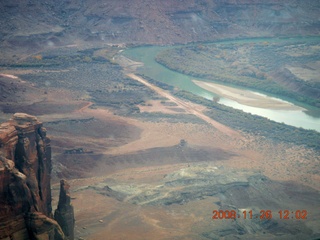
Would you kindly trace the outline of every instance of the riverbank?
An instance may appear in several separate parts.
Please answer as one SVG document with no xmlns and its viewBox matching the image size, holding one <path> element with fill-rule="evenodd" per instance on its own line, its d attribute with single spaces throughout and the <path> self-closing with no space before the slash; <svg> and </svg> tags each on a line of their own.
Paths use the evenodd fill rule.
<svg viewBox="0 0 320 240">
<path fill-rule="evenodd" d="M 278 99 L 274 98 L 258 93 L 248 90 L 239 89 L 219 84 L 213 83 L 203 82 L 205 81 L 192 80 L 195 84 L 204 89 L 211 92 L 223 97 L 233 100 L 241 104 L 248 106 L 262 108 L 278 110 L 305 110 L 305 109 L 288 102 Z"/>
</svg>

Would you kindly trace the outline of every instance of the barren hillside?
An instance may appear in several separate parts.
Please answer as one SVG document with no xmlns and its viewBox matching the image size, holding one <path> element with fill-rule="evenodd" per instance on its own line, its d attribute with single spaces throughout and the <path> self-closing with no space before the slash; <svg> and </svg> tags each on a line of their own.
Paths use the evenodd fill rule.
<svg viewBox="0 0 320 240">
<path fill-rule="evenodd" d="M 1 46 L 6 48 L 15 47 L 26 47 L 36 49 L 42 46 L 64 45 L 82 41 L 92 42 L 137 43 L 167 44 L 172 43 L 182 43 L 194 41 L 210 41 L 215 39 L 241 37 L 270 36 L 285 36 L 307 34 L 318 34 L 320 27 L 319 13 L 320 2 L 311 0 L 304 1 L 300 0 L 287 1 L 281 0 L 266 1 L 258 0 L 238 0 L 234 1 L 228 0 L 188 0 L 184 1 L 172 0 L 161 1 L 151 0 L 117 0 L 99 1 L 95 0 L 67 1 L 56 1 L 52 0 L 40 1 L 2 0 L 0 4 L 0 32 Z"/>
</svg>

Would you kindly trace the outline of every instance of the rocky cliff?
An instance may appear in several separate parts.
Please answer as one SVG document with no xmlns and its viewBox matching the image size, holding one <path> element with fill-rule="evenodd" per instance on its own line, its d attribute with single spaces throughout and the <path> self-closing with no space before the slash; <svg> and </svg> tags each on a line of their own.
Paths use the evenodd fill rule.
<svg viewBox="0 0 320 240">
<path fill-rule="evenodd" d="M 0 125 L 0 227 L 0 240 L 19 239 L 54 239 L 56 234 L 56 239 L 65 239 L 64 233 L 58 223 L 52 219 L 51 192 L 50 178 L 51 168 L 51 155 L 50 140 L 46 135 L 46 130 L 38 120 L 33 116 L 21 113 L 16 113 L 10 121 Z"/>
<path fill-rule="evenodd" d="M 69 191 L 70 186 L 65 180 L 61 180 L 60 183 L 60 190 L 59 201 L 57 209 L 56 209 L 54 214 L 54 218 L 58 223 L 61 227 L 67 239 L 74 239 L 74 210 L 72 205 L 71 204 L 71 199 Z"/>
</svg>

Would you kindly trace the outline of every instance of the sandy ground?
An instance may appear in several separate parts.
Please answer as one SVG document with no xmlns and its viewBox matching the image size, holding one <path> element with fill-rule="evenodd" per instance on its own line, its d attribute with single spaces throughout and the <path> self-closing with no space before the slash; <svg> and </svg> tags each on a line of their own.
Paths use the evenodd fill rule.
<svg viewBox="0 0 320 240">
<path fill-rule="evenodd" d="M 277 99 L 260 94 L 252 91 L 239 89 L 235 88 L 214 83 L 210 83 L 201 81 L 193 80 L 193 82 L 202 88 L 219 95 L 226 98 L 233 100 L 241 104 L 254 107 L 261 108 L 273 109 L 292 110 L 303 110 L 303 108 L 294 105 L 288 102 Z"/>
<path fill-rule="evenodd" d="M 160 95 L 166 98 L 175 103 L 181 108 L 185 110 L 185 112 L 192 114 L 203 120 L 219 130 L 220 131 L 227 135 L 231 137 L 241 137 L 239 133 L 239 132 L 236 131 L 212 119 L 207 116 L 202 112 L 205 108 L 201 105 L 190 102 L 187 102 L 173 96 L 169 93 L 162 89 L 150 83 L 144 79 L 132 73 L 126 75 L 133 79 L 138 81 L 153 90 Z"/>
<path fill-rule="evenodd" d="M 44 122 L 69 119 L 84 119 L 93 118 L 98 122 L 109 124 L 116 123 L 125 126 L 129 125 L 141 130 L 138 137 L 127 136 L 129 132 L 125 133 L 123 138 L 127 141 L 117 143 L 117 139 L 110 139 L 103 135 L 106 131 L 101 131 L 101 138 L 91 134 L 101 129 L 89 124 L 85 134 L 75 137 L 73 132 L 59 132 L 52 136 L 52 132 L 48 130 L 49 137 L 51 137 L 54 157 L 53 162 L 57 161 L 56 148 L 57 139 L 65 138 L 68 144 L 75 146 L 86 144 L 96 145 L 100 155 L 107 156 L 129 155 L 139 151 L 146 151 L 153 148 L 162 148 L 175 146 L 184 138 L 189 145 L 210 148 L 217 148 L 236 154 L 229 159 L 215 162 L 215 166 L 227 170 L 234 169 L 236 179 L 237 172 L 250 171 L 258 171 L 273 180 L 286 181 L 292 181 L 309 186 L 319 190 L 319 176 L 315 170 L 319 168 L 320 160 L 313 151 L 300 147 L 283 144 L 275 144 L 265 139 L 254 136 L 248 136 L 227 127 L 205 116 L 202 112 L 205 107 L 178 99 L 167 92 L 149 83 L 132 73 L 130 77 L 144 84 L 177 105 L 173 107 L 184 110 L 185 114 L 193 114 L 209 124 L 202 124 L 158 122 L 148 122 L 133 118 L 114 115 L 110 110 L 102 108 L 91 108 L 92 103 L 85 101 L 71 108 L 69 113 L 44 114 L 39 118 Z M 119 201 L 99 193 L 91 187 L 110 181 L 145 184 L 156 184 L 166 175 L 187 167 L 186 163 L 175 163 L 167 165 L 149 166 L 148 159 L 144 159 L 144 165 L 139 167 L 122 168 L 110 173 L 105 162 L 87 170 L 93 177 L 70 179 L 72 202 L 75 209 L 76 229 L 76 236 L 86 239 L 116 239 L 198 239 L 197 231 L 203 231 L 224 226 L 231 223 L 227 221 L 211 222 L 211 210 L 220 208 L 214 203 L 220 199 L 212 197 L 190 202 L 186 204 L 161 207 L 162 206 L 141 206 Z M 47 98 L 60 104 L 70 104 L 74 105 L 73 101 L 77 97 L 75 93 L 53 89 Z M 152 101 L 150 106 L 141 106 L 141 110 L 152 112 L 158 110 L 165 113 L 176 114 L 169 111 L 170 106 L 163 106 L 160 102 Z M 57 181 L 53 181 L 53 206 L 57 205 L 59 189 Z M 94 159 L 94 161 L 82 163 L 86 165 L 99 161 Z M 79 161 L 81 156 L 74 156 Z M 101 161 L 105 161 L 103 157 Z"/>
<path fill-rule="evenodd" d="M 170 104 L 171 102 L 162 103 L 162 101 L 158 100 L 149 100 L 143 105 L 139 105 L 140 112 L 158 112 L 172 114 L 176 114 L 185 113 L 185 110 L 179 107 L 175 106 L 170 106 Z"/>
<path fill-rule="evenodd" d="M 319 70 L 320 62 L 316 62 L 313 64 L 316 68 L 315 69 L 302 67 L 295 67 L 287 66 L 286 69 L 299 78 L 305 81 L 319 81 L 320 69 Z"/>
<path fill-rule="evenodd" d="M 136 69 L 144 65 L 142 64 L 144 63 L 134 61 L 124 56 L 120 55 L 116 56 L 113 60 L 116 60 L 119 64 L 120 62 L 120 65 L 125 67 L 126 71 L 136 71 Z"/>
<path fill-rule="evenodd" d="M 13 75 L 7 74 L 0 74 L 1 77 L 6 77 L 14 79 L 18 79 L 18 77 Z"/>
</svg>

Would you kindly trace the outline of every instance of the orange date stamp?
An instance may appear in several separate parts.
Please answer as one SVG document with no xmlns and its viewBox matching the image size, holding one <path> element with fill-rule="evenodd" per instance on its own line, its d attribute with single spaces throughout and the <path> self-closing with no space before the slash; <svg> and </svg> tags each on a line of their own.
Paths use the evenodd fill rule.
<svg viewBox="0 0 320 240">
<path fill-rule="evenodd" d="M 212 219 L 216 220 L 217 219 L 252 219 L 271 220 L 276 215 L 280 219 L 287 220 L 291 219 L 300 220 L 306 220 L 308 214 L 307 210 L 296 210 L 292 211 L 288 210 L 280 210 L 277 212 L 273 212 L 270 210 L 260 210 L 260 212 L 254 214 L 252 210 L 247 211 L 247 210 L 242 211 L 230 210 L 213 210 L 213 214 Z"/>
</svg>

